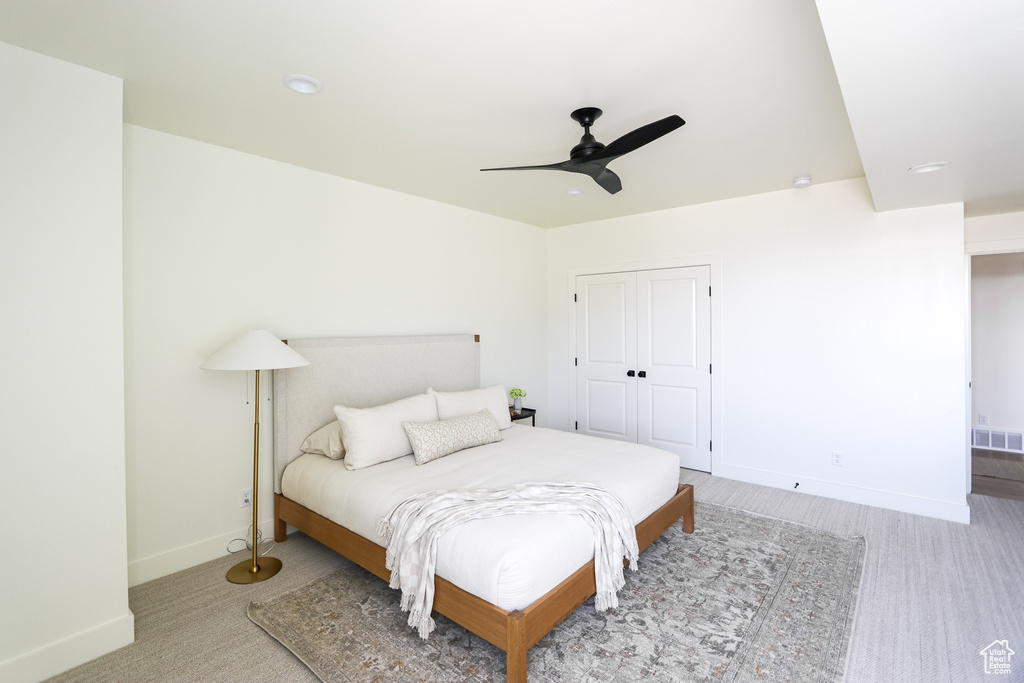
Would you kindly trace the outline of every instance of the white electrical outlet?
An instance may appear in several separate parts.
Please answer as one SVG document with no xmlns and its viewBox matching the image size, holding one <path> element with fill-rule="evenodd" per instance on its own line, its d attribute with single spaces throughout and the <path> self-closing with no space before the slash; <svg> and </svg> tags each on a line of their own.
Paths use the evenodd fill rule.
<svg viewBox="0 0 1024 683">
<path fill-rule="evenodd" d="M 988 416 L 984 414 L 979 414 L 978 417 L 978 424 L 981 425 L 988 425 Z"/>
<path fill-rule="evenodd" d="M 843 466 L 843 455 L 839 452 L 833 451 L 831 456 L 832 460 L 832 464 L 839 467 Z"/>
<path fill-rule="evenodd" d="M 248 507 L 252 505 L 252 488 L 243 488 L 240 493 L 240 498 L 239 507 Z"/>
</svg>

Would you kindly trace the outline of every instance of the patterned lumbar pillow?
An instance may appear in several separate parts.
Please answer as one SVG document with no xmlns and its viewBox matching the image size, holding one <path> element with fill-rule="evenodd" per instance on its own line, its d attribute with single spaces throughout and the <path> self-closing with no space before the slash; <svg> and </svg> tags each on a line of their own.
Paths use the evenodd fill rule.
<svg viewBox="0 0 1024 683">
<path fill-rule="evenodd" d="M 451 419 L 428 422 L 405 422 L 401 423 L 411 443 L 417 466 L 462 450 L 502 440 L 497 424 L 490 411 L 484 409 L 476 413 Z"/>
</svg>

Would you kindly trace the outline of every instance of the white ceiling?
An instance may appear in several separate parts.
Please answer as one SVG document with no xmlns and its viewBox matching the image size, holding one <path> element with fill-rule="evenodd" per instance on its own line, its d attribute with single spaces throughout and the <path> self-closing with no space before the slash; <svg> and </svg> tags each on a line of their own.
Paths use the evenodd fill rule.
<svg viewBox="0 0 1024 683">
<path fill-rule="evenodd" d="M 124 78 L 124 121 L 547 228 L 789 188 L 794 177 L 809 174 L 816 183 L 866 176 L 878 210 L 965 201 L 968 215 L 1024 210 L 1024 47 L 1021 3 L 1015 0 L 967 3 L 957 0 L 817 0 L 631 0 L 430 0 L 149 0 L 3 0 L 0 4 L 0 40 Z M 586 176 L 553 171 L 478 172 L 480 168 L 563 162 L 583 131 L 568 115 L 583 105 L 605 110 L 591 132 L 606 144 L 634 128 L 675 113 L 687 120 L 684 127 L 610 164 L 625 189 L 610 196 Z M 320 96 L 297 95 L 281 84 L 291 72 L 314 76 L 325 85 Z M 952 162 L 948 170 L 923 176 L 906 173 L 910 165 L 939 160 Z"/>
</svg>

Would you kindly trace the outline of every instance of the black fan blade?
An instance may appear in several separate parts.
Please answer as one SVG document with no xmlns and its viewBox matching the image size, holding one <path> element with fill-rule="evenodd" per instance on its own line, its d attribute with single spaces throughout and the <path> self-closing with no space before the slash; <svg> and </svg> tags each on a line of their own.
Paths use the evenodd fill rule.
<svg viewBox="0 0 1024 683">
<path fill-rule="evenodd" d="M 677 129 L 685 124 L 684 120 L 676 114 L 641 127 L 620 137 L 592 156 L 589 160 L 606 160 L 606 163 L 618 157 L 633 151 Z"/>
<path fill-rule="evenodd" d="M 594 179 L 601 187 L 613 195 L 622 189 L 621 180 L 615 173 L 605 167 L 606 161 L 599 160 L 595 161 L 587 160 L 576 168 L 576 172 L 587 175 Z"/>
<path fill-rule="evenodd" d="M 571 172 L 575 171 L 577 163 L 570 160 L 553 164 L 525 166 L 479 169 L 483 171 L 525 170 L 562 170 Z"/>
<path fill-rule="evenodd" d="M 582 163 L 578 161 L 569 160 L 555 164 L 527 166 L 479 169 L 483 171 L 522 170 L 559 170 L 587 175 L 594 179 L 599 185 L 610 193 L 614 194 L 622 189 L 621 181 L 615 173 L 605 168 L 606 160 L 593 160 L 588 159 Z"/>
<path fill-rule="evenodd" d="M 621 179 L 615 173 L 608 169 L 604 169 L 595 179 L 598 184 L 607 191 L 613 195 L 622 189 Z"/>
</svg>

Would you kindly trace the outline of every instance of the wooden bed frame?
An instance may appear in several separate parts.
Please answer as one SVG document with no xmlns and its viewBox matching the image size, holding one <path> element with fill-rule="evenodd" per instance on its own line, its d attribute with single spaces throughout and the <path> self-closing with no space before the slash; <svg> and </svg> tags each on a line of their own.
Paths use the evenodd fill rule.
<svg viewBox="0 0 1024 683">
<path fill-rule="evenodd" d="M 335 419 L 332 406 L 339 404 L 362 407 L 378 405 L 425 391 L 428 386 L 440 391 L 459 391 L 480 388 L 479 335 L 466 334 L 405 337 L 350 338 L 289 340 L 289 345 L 312 362 L 310 366 L 274 371 L 275 417 L 274 421 L 275 517 L 275 541 L 284 542 L 289 524 L 381 578 L 389 581 L 390 573 L 385 567 L 386 549 L 282 495 L 281 480 L 285 467 L 302 453 L 299 446 L 307 435 Z M 507 653 L 507 680 L 511 683 L 527 682 L 527 651 L 596 591 L 593 559 L 525 609 L 508 612 L 436 576 L 433 609 Z M 676 495 L 636 526 L 637 544 L 641 551 L 682 518 L 684 532 L 694 532 L 693 486 L 679 484 Z"/>
<path fill-rule="evenodd" d="M 596 592 L 594 560 L 591 560 L 526 609 L 508 612 L 469 593 L 440 577 L 436 577 L 433 610 L 454 621 L 506 653 L 508 683 L 527 683 L 527 651 Z M 289 524 L 384 580 L 390 581 L 390 571 L 385 568 L 386 549 L 337 524 L 280 494 L 275 494 L 275 541 L 282 542 L 287 538 L 286 529 Z M 680 484 L 672 499 L 635 526 L 639 550 L 643 550 L 682 518 L 685 533 L 694 531 L 694 509 L 693 486 Z"/>
</svg>

